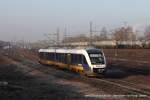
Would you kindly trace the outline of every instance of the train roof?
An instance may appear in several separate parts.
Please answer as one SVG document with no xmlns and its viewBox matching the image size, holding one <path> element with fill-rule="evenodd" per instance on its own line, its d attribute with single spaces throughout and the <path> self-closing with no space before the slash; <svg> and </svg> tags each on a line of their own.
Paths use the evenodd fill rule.
<svg viewBox="0 0 150 100">
<path fill-rule="evenodd" d="M 52 52 L 65 53 L 82 53 L 88 51 L 101 51 L 101 49 L 93 48 L 85 48 L 71 49 L 62 49 L 64 48 L 60 49 L 62 48 L 58 49 L 59 48 L 56 49 L 52 48 L 54 49 L 47 48 L 49 49 L 40 49 L 39 52 Z"/>
</svg>

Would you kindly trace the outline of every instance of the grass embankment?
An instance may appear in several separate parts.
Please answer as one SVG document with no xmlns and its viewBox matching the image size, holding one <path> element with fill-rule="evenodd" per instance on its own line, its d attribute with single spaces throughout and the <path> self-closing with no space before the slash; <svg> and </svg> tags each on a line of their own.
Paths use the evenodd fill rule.
<svg viewBox="0 0 150 100">
<path fill-rule="evenodd" d="M 31 60 L 34 62 L 36 58 L 36 56 L 35 55 L 31 55 L 31 53 L 26 53 L 29 51 L 21 53 L 16 53 L 16 55 L 10 56 L 10 55 L 6 57 L 5 56 L 1 56 L 0 59 L 0 99 L 3 100 L 51 100 L 49 99 L 56 100 L 60 100 L 79 99 L 83 98 L 82 94 L 78 93 L 76 89 L 71 86 L 68 86 L 55 83 L 55 79 L 51 78 L 51 76 L 49 75 L 42 74 L 42 76 L 39 72 L 38 76 L 34 75 L 35 74 L 25 73 L 21 71 L 19 67 L 22 67 L 12 62 L 17 62 L 25 66 L 26 66 L 31 62 L 27 62 Z"/>
</svg>

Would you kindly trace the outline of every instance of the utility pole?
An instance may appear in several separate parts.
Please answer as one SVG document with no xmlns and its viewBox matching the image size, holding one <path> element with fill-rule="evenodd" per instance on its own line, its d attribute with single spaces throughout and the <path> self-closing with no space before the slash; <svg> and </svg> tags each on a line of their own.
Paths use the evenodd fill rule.
<svg viewBox="0 0 150 100">
<path fill-rule="evenodd" d="M 64 38 L 65 46 L 67 46 L 67 28 L 65 26 L 64 33 Z"/>
<path fill-rule="evenodd" d="M 67 28 L 65 26 L 64 35 L 65 41 L 67 37 Z"/>
<path fill-rule="evenodd" d="M 57 46 L 59 46 L 59 31 L 60 33 L 59 28 L 57 28 L 57 34 L 56 32 L 57 38 Z"/>
<path fill-rule="evenodd" d="M 93 31 L 93 25 L 92 21 L 88 24 L 90 24 L 90 34 L 89 41 L 90 39 L 89 43 L 90 41 L 89 46 L 93 46 L 93 33 L 100 32 L 102 32 L 94 29 Z"/>
<path fill-rule="evenodd" d="M 90 38 L 89 36 L 90 40 L 90 46 L 92 46 L 93 42 L 92 38 L 93 40 L 93 33 L 92 26 L 92 22 L 90 22 Z"/>
</svg>

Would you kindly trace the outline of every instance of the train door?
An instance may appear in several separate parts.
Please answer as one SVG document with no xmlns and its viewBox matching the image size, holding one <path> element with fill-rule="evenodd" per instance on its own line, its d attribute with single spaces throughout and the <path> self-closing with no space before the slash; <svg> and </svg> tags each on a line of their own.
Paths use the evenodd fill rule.
<svg viewBox="0 0 150 100">
<path fill-rule="evenodd" d="M 67 68 L 70 68 L 71 60 L 71 54 L 67 54 Z"/>
<path fill-rule="evenodd" d="M 86 59 L 84 55 L 82 55 L 82 65 L 85 72 L 88 71 L 89 71 L 89 66 Z"/>
</svg>

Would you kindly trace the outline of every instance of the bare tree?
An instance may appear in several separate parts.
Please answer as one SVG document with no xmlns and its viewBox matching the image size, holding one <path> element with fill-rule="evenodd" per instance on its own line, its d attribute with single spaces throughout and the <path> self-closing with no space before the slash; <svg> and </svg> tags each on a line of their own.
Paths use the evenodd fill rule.
<svg viewBox="0 0 150 100">
<path fill-rule="evenodd" d="M 132 27 L 122 27 L 117 29 L 116 29 L 114 33 L 114 39 L 118 41 L 132 41 L 136 40 L 136 36 L 134 32 L 133 31 Z"/>
<path fill-rule="evenodd" d="M 89 39 L 86 35 L 82 34 L 79 34 L 79 35 L 72 37 L 68 37 L 66 41 L 66 39 L 63 40 L 63 42 L 85 42 L 89 40 Z"/>
<path fill-rule="evenodd" d="M 144 36 L 144 40 L 147 40 L 145 41 L 150 40 L 150 26 L 149 26 L 145 28 Z"/>
</svg>

